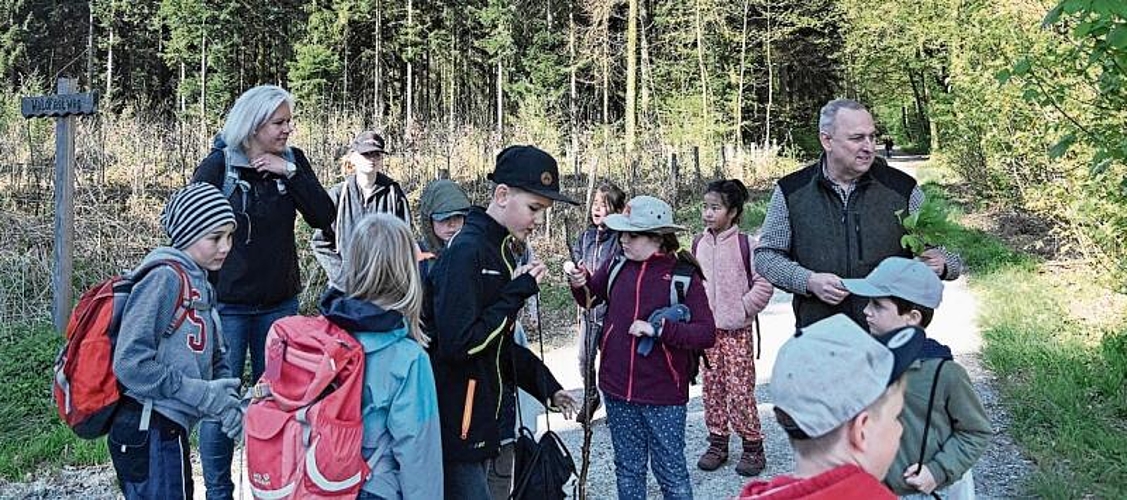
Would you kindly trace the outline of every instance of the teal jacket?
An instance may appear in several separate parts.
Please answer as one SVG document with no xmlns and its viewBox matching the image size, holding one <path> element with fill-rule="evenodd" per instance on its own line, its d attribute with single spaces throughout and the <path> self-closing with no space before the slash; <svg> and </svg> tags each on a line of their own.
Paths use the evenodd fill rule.
<svg viewBox="0 0 1127 500">
<path fill-rule="evenodd" d="M 372 467 L 372 473 L 362 489 L 367 493 L 386 499 L 443 499 L 443 481 L 434 479 L 443 476 L 441 439 L 436 388 L 429 357 L 420 345 L 409 336 L 404 318 L 397 311 L 387 311 L 369 302 L 344 297 L 341 292 L 331 288 L 322 299 L 321 311 L 329 320 L 353 334 L 365 350 L 365 384 L 362 400 L 364 431 L 362 451 L 364 457 Z"/>
</svg>

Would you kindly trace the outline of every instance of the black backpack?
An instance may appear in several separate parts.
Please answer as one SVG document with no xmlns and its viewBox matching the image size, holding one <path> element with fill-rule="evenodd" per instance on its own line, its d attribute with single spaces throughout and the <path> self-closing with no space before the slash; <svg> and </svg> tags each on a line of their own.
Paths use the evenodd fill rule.
<svg viewBox="0 0 1127 500">
<path fill-rule="evenodd" d="M 693 274 L 697 270 L 692 264 L 678 259 L 672 273 L 670 287 L 670 306 L 683 303 Z M 696 386 L 701 364 L 708 369 L 712 368 L 704 349 L 695 349 L 690 351 L 689 378 L 691 384 Z M 607 284 L 607 297 L 609 297 L 614 283 L 621 269 L 627 260 L 623 254 L 617 253 L 610 265 Z"/>
</svg>

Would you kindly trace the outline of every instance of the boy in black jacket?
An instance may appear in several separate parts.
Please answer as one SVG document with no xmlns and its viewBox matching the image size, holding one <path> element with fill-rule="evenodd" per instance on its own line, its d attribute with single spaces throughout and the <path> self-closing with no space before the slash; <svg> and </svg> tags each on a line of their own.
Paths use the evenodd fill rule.
<svg viewBox="0 0 1127 500">
<path fill-rule="evenodd" d="M 423 319 L 432 338 L 431 351 L 438 395 L 442 432 L 446 498 L 490 499 L 487 477 L 488 460 L 497 455 L 499 448 L 499 401 L 503 380 L 513 382 L 526 392 L 560 410 L 570 419 L 578 403 L 564 390 L 539 358 L 513 341 L 513 329 L 518 314 L 526 299 L 539 292 L 538 284 L 548 271 L 541 261 L 520 262 L 524 240 L 543 220 L 545 211 L 557 200 L 577 204 L 559 192 L 558 165 L 548 153 L 531 146 L 509 146 L 498 155 L 494 172 L 487 177 L 496 184 L 488 209 L 473 208 L 467 215 L 464 228 L 452 239 L 430 273 Z"/>
</svg>

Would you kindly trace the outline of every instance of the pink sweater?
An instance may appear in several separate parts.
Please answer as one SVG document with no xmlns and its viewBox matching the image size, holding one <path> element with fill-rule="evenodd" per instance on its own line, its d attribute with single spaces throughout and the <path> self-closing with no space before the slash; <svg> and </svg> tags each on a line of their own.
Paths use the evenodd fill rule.
<svg viewBox="0 0 1127 500">
<path fill-rule="evenodd" d="M 752 275 L 750 281 L 742 258 L 737 237 L 740 235 L 738 226 L 734 226 L 716 235 L 707 229 L 700 239 L 695 254 L 703 269 L 705 278 L 705 290 L 712 308 L 717 329 L 732 330 L 749 327 L 753 317 L 766 307 L 773 293 L 774 287 L 751 266 Z M 753 255 L 757 244 L 757 238 L 749 237 L 750 255 Z M 749 282 L 753 285 L 749 288 Z"/>
</svg>

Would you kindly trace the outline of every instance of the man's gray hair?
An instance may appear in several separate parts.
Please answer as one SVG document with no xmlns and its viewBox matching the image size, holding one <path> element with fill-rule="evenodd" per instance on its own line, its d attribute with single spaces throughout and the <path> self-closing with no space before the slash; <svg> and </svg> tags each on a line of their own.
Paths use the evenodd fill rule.
<svg viewBox="0 0 1127 500">
<path fill-rule="evenodd" d="M 854 110 L 867 111 L 866 107 L 858 101 L 850 99 L 839 98 L 830 101 L 821 108 L 818 125 L 819 132 L 828 135 L 832 135 L 834 129 L 836 117 L 839 111 L 843 109 Z"/>
<path fill-rule="evenodd" d="M 227 114 L 224 126 L 220 134 L 224 143 L 228 145 L 245 151 L 248 139 L 262 124 L 266 122 L 283 102 L 289 105 L 292 114 L 295 109 L 295 101 L 293 95 L 279 86 L 273 85 L 260 85 L 244 92 L 236 101 Z"/>
</svg>

